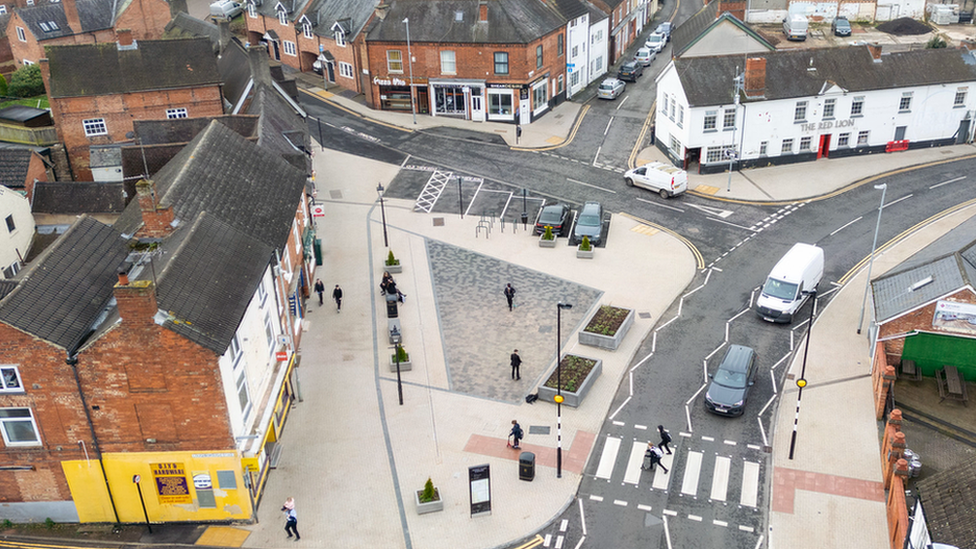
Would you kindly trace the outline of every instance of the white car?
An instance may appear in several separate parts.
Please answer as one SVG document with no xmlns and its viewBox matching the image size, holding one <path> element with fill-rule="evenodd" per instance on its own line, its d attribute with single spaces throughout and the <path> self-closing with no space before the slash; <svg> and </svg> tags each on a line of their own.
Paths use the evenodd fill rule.
<svg viewBox="0 0 976 549">
<path fill-rule="evenodd" d="M 657 53 L 663 50 L 667 42 L 667 40 L 665 36 L 656 32 L 650 35 L 645 43 L 644 47 L 652 50 Z"/>
<path fill-rule="evenodd" d="M 597 91 L 597 97 L 604 99 L 614 99 L 624 92 L 626 84 L 622 81 L 615 78 L 608 78 L 601 83 Z"/>
<path fill-rule="evenodd" d="M 640 48 L 635 55 L 634 61 L 641 63 L 645 67 L 650 65 L 656 57 L 656 52 L 648 48 Z"/>
<path fill-rule="evenodd" d="M 658 192 L 662 198 L 669 198 L 687 191 L 687 173 L 673 165 L 661 162 L 652 162 L 628 171 L 623 175 L 627 186 L 636 186 Z"/>
</svg>

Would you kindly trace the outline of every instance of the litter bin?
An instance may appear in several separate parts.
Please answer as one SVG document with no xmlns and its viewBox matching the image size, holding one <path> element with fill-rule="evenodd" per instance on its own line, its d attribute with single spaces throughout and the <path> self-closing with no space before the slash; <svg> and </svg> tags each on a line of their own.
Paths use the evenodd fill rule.
<svg viewBox="0 0 976 549">
<path fill-rule="evenodd" d="M 531 481 L 534 479 L 535 469 L 535 455 L 531 452 L 521 452 L 519 459 L 519 480 Z"/>
</svg>

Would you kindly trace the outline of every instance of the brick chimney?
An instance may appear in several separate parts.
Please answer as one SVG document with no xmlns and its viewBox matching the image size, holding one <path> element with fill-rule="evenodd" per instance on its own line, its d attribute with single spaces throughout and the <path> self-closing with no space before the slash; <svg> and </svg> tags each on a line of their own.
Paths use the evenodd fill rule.
<svg viewBox="0 0 976 549">
<path fill-rule="evenodd" d="M 488 22 L 488 4 L 487 0 L 479 0 L 479 22 Z"/>
<path fill-rule="evenodd" d="M 229 26 L 231 21 L 224 19 L 218 20 L 218 29 L 219 33 L 218 41 L 219 53 L 223 53 L 231 41 L 232 35 Z"/>
<path fill-rule="evenodd" d="M 744 79 L 744 93 L 747 98 L 759 98 L 764 96 L 765 88 L 766 58 L 756 57 L 758 58 L 747 58 Z"/>
<path fill-rule="evenodd" d="M 172 206 L 164 207 L 159 206 L 155 193 L 154 182 L 143 179 L 136 184 L 137 196 L 141 212 L 143 227 L 139 230 L 138 235 L 144 237 L 151 237 L 155 238 L 162 237 L 172 231 L 172 225 L 174 218 Z"/>
<path fill-rule="evenodd" d="M 118 311 L 124 323 L 131 326 L 149 326 L 155 324 L 154 318 L 158 310 L 155 288 L 152 280 L 142 280 L 130 281 L 125 270 L 119 273 L 119 279 L 113 290 L 117 305 Z"/>
<path fill-rule="evenodd" d="M 874 62 L 879 63 L 881 62 L 882 48 L 881 44 L 874 43 L 876 44 L 868 44 L 867 46 L 874 60 Z"/>
<path fill-rule="evenodd" d="M 82 28 L 75 2 L 75 0 L 64 0 L 61 2 L 64 12 L 69 28 L 76 34 L 80 34 L 82 32 Z"/>
<path fill-rule="evenodd" d="M 262 83 L 266 85 L 271 85 L 272 81 L 270 72 L 268 51 L 266 46 L 252 45 L 248 47 L 249 63 L 252 77 L 254 80 L 255 84 Z"/>
<path fill-rule="evenodd" d="M 120 28 L 116 30 L 117 40 L 118 45 L 120 49 L 121 49 L 133 46 L 132 30 L 128 29 L 124 29 Z"/>
</svg>

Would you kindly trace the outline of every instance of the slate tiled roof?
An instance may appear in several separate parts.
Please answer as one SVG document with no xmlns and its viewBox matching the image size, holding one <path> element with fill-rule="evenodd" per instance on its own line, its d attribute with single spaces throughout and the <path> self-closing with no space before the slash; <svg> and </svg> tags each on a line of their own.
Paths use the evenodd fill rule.
<svg viewBox="0 0 976 549">
<path fill-rule="evenodd" d="M 31 149 L 4 148 L 0 148 L 0 184 L 9 188 L 18 189 L 24 188 L 32 153 Z"/>
<path fill-rule="evenodd" d="M 117 280 L 117 270 L 128 255 L 128 246 L 115 229 L 83 215 L 70 229 L 29 268 L 16 289 L 0 302 L 0 320 L 33 335 L 72 351 L 91 331 L 94 323 L 112 297 L 112 289 Z"/>
<path fill-rule="evenodd" d="M 563 26 L 566 22 L 559 14 L 541 1 L 507 0 L 488 0 L 487 23 L 479 22 L 479 0 L 396 0 L 383 20 L 370 30 L 366 41 L 406 42 L 406 26 L 402 21 L 409 17 L 410 37 L 412 42 L 460 43 L 526 44 Z M 457 12 L 462 12 L 462 20 L 457 22 Z"/>
<path fill-rule="evenodd" d="M 17 12 L 37 41 L 113 28 L 116 14 L 113 10 L 126 3 L 113 0 L 76 0 L 76 7 L 81 25 L 81 29 L 73 29 L 69 28 L 63 5 L 59 3 L 49 3 L 19 8 Z M 48 30 L 43 29 L 42 23 L 47 26 Z M 55 25 L 49 25 L 52 21 Z"/>
<path fill-rule="evenodd" d="M 210 39 L 212 44 L 217 44 L 219 41 L 219 36 L 220 32 L 218 26 L 208 21 L 204 21 L 191 16 L 184 12 L 178 12 L 176 16 L 167 24 L 164 30 L 164 38 L 170 39 L 181 38 L 206 37 Z"/>
<path fill-rule="evenodd" d="M 711 30 L 723 22 L 728 22 L 737 27 L 750 36 L 757 44 L 761 44 L 771 51 L 775 50 L 775 46 L 769 43 L 763 36 L 756 32 L 748 25 L 726 11 L 718 16 L 718 1 L 707 4 L 698 12 L 679 26 L 675 28 L 672 34 L 672 57 L 680 57 Z"/>
<path fill-rule="evenodd" d="M 547 2 L 555 11 L 561 15 L 566 22 L 577 18 L 583 15 L 587 14 L 588 10 L 586 5 L 581 0 L 547 0 Z"/>
<path fill-rule="evenodd" d="M 258 145 L 281 156 L 298 169 L 307 174 L 311 174 L 311 159 L 306 152 L 310 150 L 310 141 L 307 125 L 303 117 L 297 114 L 283 97 L 272 87 L 258 84 L 252 92 L 252 98 L 246 110 L 247 114 L 260 115 L 260 122 L 258 126 Z"/>
<path fill-rule="evenodd" d="M 212 120 L 216 120 L 244 137 L 250 137 L 256 134 L 258 121 L 258 117 L 249 115 L 225 115 L 221 116 L 193 118 L 154 120 L 133 120 L 136 135 L 142 143 L 147 145 L 177 143 L 188 143 L 209 125 Z"/>
<path fill-rule="evenodd" d="M 779 51 L 748 55 L 766 58 L 765 100 L 788 99 L 818 95 L 828 81 L 850 92 L 855 92 L 938 84 L 947 84 L 976 81 L 976 59 L 964 49 L 928 49 L 884 54 L 876 64 L 867 46 L 866 47 L 823 48 Z M 674 65 L 690 105 L 696 107 L 727 104 L 736 68 L 742 73 L 745 65 L 745 55 L 675 58 Z M 747 102 L 757 100 L 743 99 Z"/>
<path fill-rule="evenodd" d="M 137 41 L 137 49 L 119 51 L 116 42 L 63 46 L 52 46 L 45 48 L 51 73 L 49 96 L 54 97 L 66 97 L 104 95 L 143 91 L 213 86 L 221 84 L 221 79 L 209 39 L 203 38 Z"/>
<path fill-rule="evenodd" d="M 173 206 L 176 219 L 184 223 L 194 219 L 199 212 L 206 211 L 248 235 L 276 248 L 284 247 L 306 183 L 306 175 L 295 168 L 277 154 L 250 142 L 217 121 L 212 121 L 208 127 L 198 135 L 154 177 L 159 206 Z M 138 201 L 132 201 L 114 225 L 121 232 L 133 235 L 142 223 Z"/>
<path fill-rule="evenodd" d="M 265 16 L 277 18 L 277 13 L 276 8 L 280 5 L 282 9 L 286 12 L 288 21 L 294 21 L 298 19 L 305 10 L 308 0 L 247 0 L 241 4 L 250 3 L 254 3 L 256 12 Z"/>
<path fill-rule="evenodd" d="M 15 289 L 18 283 L 14 280 L 0 279 L 0 301 Z"/>
<path fill-rule="evenodd" d="M 116 182 L 37 182 L 34 187 L 32 206 L 32 213 L 61 214 L 84 214 L 121 213 L 125 206 L 125 195 L 122 181 Z"/>
<path fill-rule="evenodd" d="M 251 79 L 250 65 L 247 51 L 235 36 L 217 59 L 218 69 L 224 82 L 222 90 L 225 103 L 231 107 L 235 106 L 245 92 Z M 230 109 L 225 109 L 225 112 L 230 112 Z"/>
<path fill-rule="evenodd" d="M 976 510 L 976 463 L 964 459 L 961 463 L 918 481 L 916 485 L 921 501 L 932 542 L 959 548 L 969 548 L 976 547 L 976 520 L 973 515 Z"/>
<path fill-rule="evenodd" d="M 332 28 L 336 23 L 341 21 L 341 26 L 345 31 L 345 41 L 353 41 L 363 29 L 379 3 L 379 0 L 312 0 L 307 7 L 305 14 L 313 24 L 313 32 L 318 35 L 332 37 L 333 33 Z"/>
<path fill-rule="evenodd" d="M 162 242 L 160 256 L 167 259 L 158 276 L 157 300 L 160 309 L 167 312 L 169 317 L 164 326 L 221 355 L 226 351 L 269 263 L 273 250 L 269 245 L 246 235 L 230 225 L 205 212 L 200 212 L 193 223 L 178 228 L 176 233 Z"/>
<path fill-rule="evenodd" d="M 971 218 L 918 252 L 891 271 L 871 282 L 876 321 L 880 324 L 925 305 L 941 297 L 966 287 L 976 288 L 976 218 Z M 933 281 L 913 291 L 911 286 L 931 276 Z"/>
</svg>

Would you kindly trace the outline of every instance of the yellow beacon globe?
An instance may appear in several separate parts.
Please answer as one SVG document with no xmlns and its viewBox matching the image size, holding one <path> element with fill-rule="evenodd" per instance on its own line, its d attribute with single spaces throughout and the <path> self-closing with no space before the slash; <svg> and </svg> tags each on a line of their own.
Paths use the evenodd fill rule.
<svg viewBox="0 0 976 549">
<path fill-rule="evenodd" d="M 554 402 L 559 403 L 561 404 L 564 400 L 564 397 L 561 395 L 556 395 L 554 398 Z"/>
</svg>

